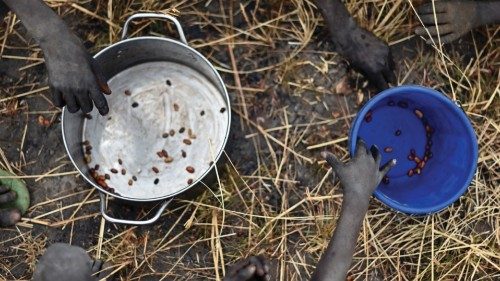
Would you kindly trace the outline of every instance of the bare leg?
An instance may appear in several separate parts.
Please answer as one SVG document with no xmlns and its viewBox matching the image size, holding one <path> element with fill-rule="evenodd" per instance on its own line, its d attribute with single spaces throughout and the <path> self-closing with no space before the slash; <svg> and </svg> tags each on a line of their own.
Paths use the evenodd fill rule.
<svg viewBox="0 0 500 281">
<path fill-rule="evenodd" d="M 362 223 L 368 208 L 370 198 L 375 189 L 388 171 L 396 164 L 395 160 L 390 161 L 380 168 L 381 155 L 377 147 L 373 146 L 368 150 L 362 140 L 358 140 L 355 156 L 349 163 L 345 164 L 341 162 L 330 153 L 322 153 L 339 178 L 343 188 L 343 202 L 340 216 L 331 241 L 316 267 L 311 280 L 316 281 L 344 281 L 350 266 Z"/>
<path fill-rule="evenodd" d="M 84 112 L 90 112 L 94 104 L 101 114 L 105 114 L 109 111 L 106 100 L 102 93 L 111 93 L 97 66 L 85 49 L 80 39 L 76 37 L 61 19 L 41 0 L 0 0 L 0 9 L 4 9 L 6 4 L 19 18 L 28 31 L 42 48 L 49 76 L 49 83 L 53 96 L 54 103 L 58 106 L 66 106 L 70 112 L 75 112 L 80 109 Z"/>
<path fill-rule="evenodd" d="M 442 43 L 449 43 L 461 37 L 468 32 L 475 28 L 483 25 L 496 24 L 500 24 L 500 1 L 480 1 L 461 0 L 457 1 L 438 1 L 420 6 L 417 10 L 422 22 L 425 26 L 416 28 L 415 33 L 428 39 L 426 43 L 438 42 L 439 38 Z"/>
<path fill-rule="evenodd" d="M 331 39 L 338 47 L 340 54 L 344 56 L 354 67 L 362 72 L 368 78 L 370 82 L 380 90 L 387 88 L 389 83 L 394 83 L 396 79 L 393 72 L 394 68 L 394 63 L 389 49 L 386 43 L 382 41 L 370 32 L 359 27 L 340 0 L 315 0 L 316 5 L 321 12 L 331 35 Z"/>
</svg>

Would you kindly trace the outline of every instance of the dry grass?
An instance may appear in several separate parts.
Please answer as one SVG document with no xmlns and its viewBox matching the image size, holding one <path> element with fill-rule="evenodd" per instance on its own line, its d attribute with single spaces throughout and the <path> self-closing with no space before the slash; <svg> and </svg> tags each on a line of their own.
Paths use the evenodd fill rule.
<svg viewBox="0 0 500 281">
<path fill-rule="evenodd" d="M 95 192 L 87 190 L 66 192 L 47 198 L 38 198 L 29 215 L 0 247 L 9 246 L 17 259 L 12 263 L 0 265 L 0 278 L 13 279 L 13 268 L 28 263 L 26 274 L 16 278 L 27 278 L 46 240 L 33 234 L 32 229 L 47 229 L 64 236 L 62 241 L 80 245 L 78 241 L 73 241 L 74 229 L 80 225 L 93 234 L 92 243 L 83 246 L 95 257 L 110 260 L 122 281 L 148 278 L 166 280 L 220 280 L 228 264 L 239 258 L 254 254 L 265 254 L 273 260 L 276 280 L 304 280 L 312 273 L 315 263 L 331 237 L 342 198 L 338 188 L 330 182 L 331 173 L 318 162 L 319 146 L 347 155 L 346 134 L 357 107 L 371 95 L 360 77 L 346 71 L 341 59 L 327 47 L 318 28 L 323 21 L 309 0 L 271 1 L 73 1 L 55 1 L 45 1 L 77 27 L 91 26 L 80 30 L 80 35 L 94 44 L 93 51 L 119 40 L 121 26 L 127 17 L 138 11 L 157 11 L 179 15 L 190 26 L 201 26 L 204 33 L 189 42 L 211 60 L 223 76 L 232 97 L 234 110 L 244 127 L 245 140 L 255 151 L 250 160 L 258 168 L 243 172 L 237 154 L 230 155 L 233 161 L 218 169 L 222 174 L 213 192 L 207 192 L 195 200 L 185 202 L 167 213 L 161 224 L 143 228 L 114 226 L 96 218 L 98 201 Z M 472 37 L 473 58 L 466 62 L 455 49 L 434 46 L 434 52 L 418 44 L 415 57 L 399 60 L 398 78 L 400 84 L 415 83 L 435 88 L 460 101 L 476 129 L 480 146 L 478 170 L 468 191 L 456 204 L 437 214 L 421 218 L 410 217 L 392 212 L 373 199 L 360 235 L 351 274 L 356 280 L 498 280 L 500 270 L 500 152 L 500 71 L 499 27 L 483 28 Z M 30 110 L 22 100 L 36 96 L 47 97 L 46 84 L 29 74 L 43 60 L 39 49 L 19 31 L 19 25 L 12 16 L 0 28 L 1 60 L 23 60 L 22 77 L 1 89 L 0 114 L 22 118 L 38 114 L 54 120 L 59 111 L 49 105 L 46 109 Z M 417 2 L 376 0 L 370 1 L 346 0 L 348 8 L 362 24 L 393 45 L 413 38 L 411 31 L 418 23 L 412 8 Z M 12 155 L 20 154 L 18 160 L 6 158 L 6 147 L 0 147 L 0 167 L 10 170 L 27 179 L 68 176 L 69 170 L 59 171 L 59 164 L 68 162 L 64 157 L 35 175 L 26 175 L 22 170 L 38 161 L 23 157 L 24 135 L 20 145 L 10 147 Z M 136 32 L 155 34 L 166 32 L 161 24 L 141 20 L 133 28 Z M 309 114 L 297 115 L 297 103 L 309 110 Z M 27 50 L 26 56 L 6 56 L 19 49 Z M 311 114 L 319 105 L 327 114 Z M 354 80 L 356 88 L 341 84 Z M 26 128 L 20 128 L 20 135 L 26 134 Z M 27 181 L 34 187 L 41 183 Z"/>
</svg>

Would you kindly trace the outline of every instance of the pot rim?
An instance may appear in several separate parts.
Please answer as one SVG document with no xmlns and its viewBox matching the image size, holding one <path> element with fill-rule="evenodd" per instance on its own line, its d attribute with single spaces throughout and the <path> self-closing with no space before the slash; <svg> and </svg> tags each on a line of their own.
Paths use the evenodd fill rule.
<svg viewBox="0 0 500 281">
<path fill-rule="evenodd" d="M 223 140 L 222 149 L 218 151 L 211 166 L 191 184 L 179 190 L 168 195 L 154 198 L 134 198 L 128 197 L 108 191 L 96 184 L 86 176 L 86 174 L 82 172 L 76 163 L 68 148 L 68 145 L 66 139 L 64 127 L 65 120 L 64 116 L 71 113 L 67 112 L 66 106 L 63 108 L 61 118 L 61 126 L 64 146 L 71 161 L 80 174 L 85 180 L 86 182 L 90 184 L 101 192 L 111 196 L 117 198 L 127 201 L 140 202 L 152 202 L 164 200 L 174 197 L 192 188 L 201 182 L 213 169 L 217 169 L 216 164 L 219 160 L 225 150 L 229 136 L 231 125 L 231 106 L 228 93 L 225 85 L 220 75 L 213 65 L 208 59 L 196 50 L 188 45 L 173 39 L 160 37 L 148 36 L 143 36 L 141 37 L 135 37 L 122 40 L 106 47 L 93 56 L 93 58 L 97 58 L 104 53 L 123 44 L 135 41 L 144 40 L 156 40 L 179 45 L 187 49 L 202 60 L 208 65 L 210 66 L 215 74 L 218 81 L 222 86 L 222 93 L 224 96 L 226 102 L 228 114 L 228 120 L 226 128 L 226 132 Z"/>
</svg>

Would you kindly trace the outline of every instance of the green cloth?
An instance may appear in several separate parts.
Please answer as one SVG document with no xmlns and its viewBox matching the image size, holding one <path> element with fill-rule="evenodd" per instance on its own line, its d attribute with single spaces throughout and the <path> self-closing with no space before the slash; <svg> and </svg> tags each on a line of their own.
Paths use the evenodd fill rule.
<svg viewBox="0 0 500 281">
<path fill-rule="evenodd" d="M 24 181 L 15 178 L 9 179 L 0 178 L 0 185 L 7 186 L 18 195 L 15 201 L 5 204 L 0 204 L 0 209 L 15 208 L 19 210 L 21 214 L 25 214 L 28 209 L 30 205 L 30 201 L 29 192 Z M 9 176 L 16 176 L 1 169 L 0 170 L 0 177 Z"/>
</svg>

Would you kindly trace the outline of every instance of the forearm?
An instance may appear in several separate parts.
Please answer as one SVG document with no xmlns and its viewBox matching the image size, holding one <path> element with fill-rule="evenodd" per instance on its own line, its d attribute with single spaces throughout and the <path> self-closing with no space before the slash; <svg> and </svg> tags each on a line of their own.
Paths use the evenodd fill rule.
<svg viewBox="0 0 500 281">
<path fill-rule="evenodd" d="M 316 6 L 320 11 L 322 15 L 326 25 L 331 33 L 333 40 L 340 40 L 348 34 L 350 30 L 357 27 L 357 23 L 353 19 L 344 5 L 340 0 L 315 0 Z"/>
<path fill-rule="evenodd" d="M 0 0 L 10 8 L 17 16 L 30 34 L 40 46 L 44 49 L 44 54 L 49 48 L 52 52 L 58 48 L 50 48 L 58 45 L 60 41 L 67 41 L 68 37 L 76 37 L 57 14 L 41 0 Z"/>
<path fill-rule="evenodd" d="M 351 264 L 357 240 L 363 220 L 368 209 L 369 201 L 369 197 L 365 198 L 357 196 L 344 195 L 344 201 L 342 205 L 340 217 L 337 222 L 337 226 L 330 242 L 326 250 L 320 259 L 313 274 L 312 281 L 344 281 Z"/>
<path fill-rule="evenodd" d="M 477 1 L 478 7 L 478 14 L 480 25 L 499 24 L 500 24 L 500 1 L 479 1 L 478 3 Z"/>
</svg>

